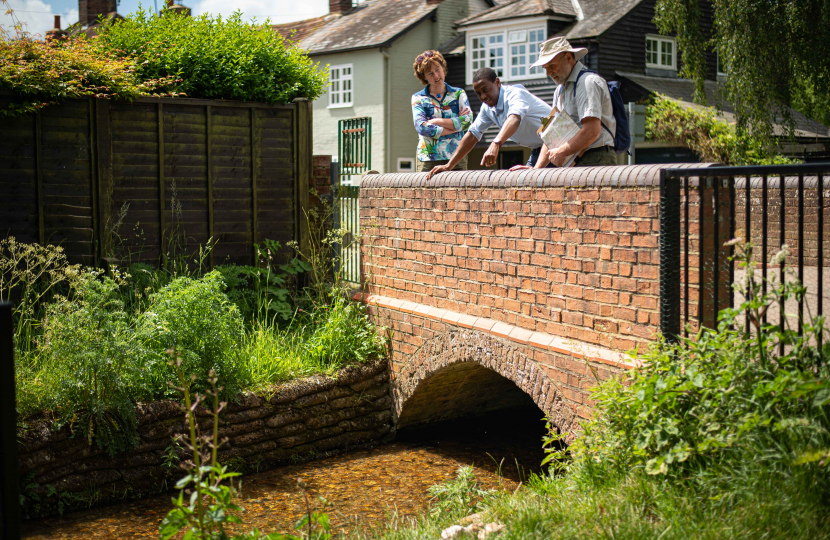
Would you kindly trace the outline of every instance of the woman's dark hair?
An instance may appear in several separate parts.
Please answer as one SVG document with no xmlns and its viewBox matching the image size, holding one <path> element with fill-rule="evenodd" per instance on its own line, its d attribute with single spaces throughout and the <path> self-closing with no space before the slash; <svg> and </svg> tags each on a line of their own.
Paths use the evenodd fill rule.
<svg viewBox="0 0 830 540">
<path fill-rule="evenodd" d="M 428 82 L 423 74 L 433 69 L 435 63 L 437 62 L 443 68 L 445 76 L 448 74 L 448 67 L 446 61 L 440 52 L 433 50 L 428 50 L 417 57 L 413 67 L 416 76 L 422 84 L 426 85 Z M 431 55 L 427 55 L 427 53 L 432 53 Z"/>
</svg>

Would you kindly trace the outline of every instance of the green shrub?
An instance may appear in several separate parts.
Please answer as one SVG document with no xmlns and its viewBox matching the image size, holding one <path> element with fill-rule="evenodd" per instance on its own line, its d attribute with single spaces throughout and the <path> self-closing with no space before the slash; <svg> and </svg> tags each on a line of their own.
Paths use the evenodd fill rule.
<svg viewBox="0 0 830 540">
<path fill-rule="evenodd" d="M 363 304 L 352 301 L 336 291 L 332 291 L 329 304 L 317 304 L 311 314 L 311 332 L 304 346 L 306 356 L 316 365 L 324 365 L 338 368 L 354 362 L 363 362 L 384 353 L 384 340 L 376 333 L 375 328 L 369 319 Z"/>
<path fill-rule="evenodd" d="M 760 445 L 766 449 L 755 460 L 790 463 L 824 459 L 830 462 L 830 371 L 826 362 L 830 357 L 830 345 L 824 340 L 823 350 L 818 348 L 824 324 L 824 317 L 805 321 L 801 329 L 784 328 L 761 322 L 769 305 L 782 299 L 804 298 L 805 290 L 799 283 L 768 283 L 769 292 L 765 293 L 751 261 L 751 246 L 745 251 L 738 246 L 746 277 L 744 282 L 737 284 L 747 301 L 737 308 L 721 311 L 717 330 L 703 329 L 692 339 L 684 339 L 678 344 L 662 343 L 642 359 L 645 366 L 632 372 L 629 387 L 614 379 L 601 386 L 595 397 L 602 414 L 601 420 L 587 425 L 586 434 L 576 446 L 578 455 L 585 459 L 606 458 L 625 466 L 644 466 L 648 473 L 685 477 L 718 462 L 743 459 Z M 747 334 L 737 320 L 741 313 L 748 313 L 754 330 Z M 830 468 L 820 474 L 826 490 Z M 776 265 L 786 256 L 784 251 L 772 261 Z"/>
<path fill-rule="evenodd" d="M 740 134 L 733 125 L 717 118 L 710 109 L 685 108 L 669 98 L 658 94 L 646 107 L 646 117 L 645 136 L 646 140 L 681 144 L 697 153 L 703 161 L 721 163 L 726 165 L 781 164 L 791 163 L 791 160 L 774 150 L 771 142 L 747 135 Z"/>
<path fill-rule="evenodd" d="M 214 369 L 226 396 L 234 396 L 247 378 L 236 361 L 235 348 L 243 336 L 243 321 L 238 309 L 224 294 L 225 285 L 220 272 L 213 271 L 198 279 L 183 277 L 177 278 L 158 292 L 151 295 L 149 308 L 137 319 L 136 330 L 138 339 L 147 344 L 149 351 L 146 361 L 149 370 L 144 393 L 147 398 L 156 398 L 165 395 L 174 395 L 167 387 L 167 382 L 175 379 L 175 373 L 168 364 L 166 350 L 174 346 L 183 360 L 182 367 L 188 376 L 196 376 L 196 389 L 203 390 L 209 388 L 208 373 Z"/>
<path fill-rule="evenodd" d="M 67 423 L 88 438 L 91 444 L 93 439 L 111 454 L 132 447 L 136 440 L 136 422 L 133 399 L 134 385 L 141 375 L 136 362 L 142 355 L 129 325 L 127 315 L 119 297 L 118 286 L 114 281 L 95 272 L 85 272 L 73 285 L 72 300 L 63 299 L 49 305 L 43 324 L 44 330 L 38 352 L 37 384 L 28 386 L 28 391 L 39 391 L 37 395 L 19 400 L 24 416 L 35 402 L 57 414 L 58 425 Z"/>
<path fill-rule="evenodd" d="M 66 99 L 88 96 L 109 97 L 131 100 L 141 96 L 167 94 L 166 89 L 173 79 L 162 77 L 145 77 L 136 71 L 136 62 L 131 55 L 103 55 L 87 41 L 78 39 L 60 41 L 49 45 L 29 38 L 0 40 L 0 90 L 9 90 L 26 100 L 21 104 L 13 104 L 6 108 L 0 108 L 0 116 L 25 114 Z"/>
<path fill-rule="evenodd" d="M 231 301 L 236 304 L 245 319 L 267 324 L 286 322 L 292 319 L 295 313 L 296 276 L 308 270 L 309 266 L 298 258 L 291 259 L 287 265 L 277 265 L 275 260 L 281 248 L 280 242 L 266 239 L 262 246 L 254 244 L 258 262 L 258 266 L 226 265 L 217 266 L 216 270 L 221 273 L 227 287 L 226 293 Z"/>
<path fill-rule="evenodd" d="M 137 12 L 104 27 L 95 41 L 95 46 L 103 56 L 135 57 L 138 77 L 146 81 L 170 76 L 180 79 L 174 86 L 175 91 L 185 93 L 191 97 L 285 103 L 299 97 L 314 99 L 321 95 L 327 82 L 327 73 L 318 70 L 316 66 L 300 48 L 287 47 L 281 35 L 273 30 L 268 22 L 250 24 L 243 21 L 241 12 L 236 12 L 226 19 L 205 14 L 197 17 L 169 14 L 159 17 L 139 7 Z"/>
</svg>

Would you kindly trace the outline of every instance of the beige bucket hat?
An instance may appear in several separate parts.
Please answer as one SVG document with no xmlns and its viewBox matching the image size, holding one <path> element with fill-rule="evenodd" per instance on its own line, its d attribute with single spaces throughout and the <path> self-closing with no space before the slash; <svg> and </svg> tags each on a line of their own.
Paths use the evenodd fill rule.
<svg viewBox="0 0 830 540">
<path fill-rule="evenodd" d="M 563 37 L 559 36 L 547 40 L 540 44 L 539 59 L 530 67 L 537 67 L 545 65 L 553 59 L 557 54 L 565 52 L 571 52 L 577 62 L 589 52 L 586 48 L 573 48 L 567 40 Z"/>
</svg>

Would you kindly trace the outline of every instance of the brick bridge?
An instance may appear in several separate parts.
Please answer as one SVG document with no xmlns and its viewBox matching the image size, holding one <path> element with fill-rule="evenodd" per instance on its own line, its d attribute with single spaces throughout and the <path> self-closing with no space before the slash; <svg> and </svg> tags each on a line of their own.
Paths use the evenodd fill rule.
<svg viewBox="0 0 830 540">
<path fill-rule="evenodd" d="M 424 174 L 365 175 L 361 184 L 360 206 L 362 275 L 366 292 L 360 295 L 375 322 L 392 330 L 393 394 L 398 428 L 535 402 L 562 432 L 573 432 L 579 420 L 592 415 L 588 389 L 601 380 L 630 369 L 632 360 L 624 353 L 635 348 L 647 351 L 659 329 L 659 286 L 658 221 L 660 168 L 697 166 L 674 164 L 530 171 L 474 171 L 443 173 L 428 183 Z"/>
</svg>

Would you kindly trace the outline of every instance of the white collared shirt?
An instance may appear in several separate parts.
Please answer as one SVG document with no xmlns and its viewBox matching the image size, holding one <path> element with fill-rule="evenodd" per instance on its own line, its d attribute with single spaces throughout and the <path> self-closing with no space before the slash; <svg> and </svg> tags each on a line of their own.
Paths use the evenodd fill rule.
<svg viewBox="0 0 830 540">
<path fill-rule="evenodd" d="M 533 149 L 541 147 L 543 142 L 537 132 L 541 124 L 541 118 L 547 116 L 552 108 L 542 100 L 530 92 L 523 85 L 509 85 L 501 84 L 499 98 L 495 108 L 483 103 L 479 112 L 469 131 L 473 135 L 479 140 L 487 129 L 495 123 L 500 129 L 510 115 L 517 115 L 521 120 L 519 127 L 510 139 L 520 145 Z"/>
</svg>

